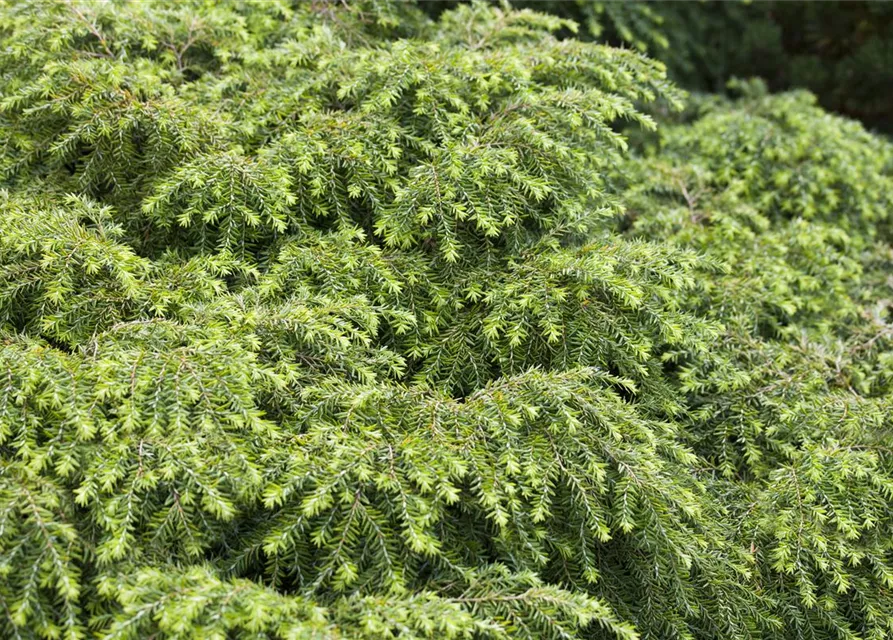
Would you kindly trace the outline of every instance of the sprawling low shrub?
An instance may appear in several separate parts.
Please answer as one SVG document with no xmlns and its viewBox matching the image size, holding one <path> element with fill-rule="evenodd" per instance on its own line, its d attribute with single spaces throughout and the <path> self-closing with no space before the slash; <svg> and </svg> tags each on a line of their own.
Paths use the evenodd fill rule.
<svg viewBox="0 0 893 640">
<path fill-rule="evenodd" d="M 890 145 L 796 95 L 710 102 L 693 124 L 663 127 L 648 151 L 630 151 L 624 127 L 655 128 L 642 104 L 681 105 L 662 65 L 636 52 L 566 38 L 576 25 L 548 15 L 478 4 L 457 6 L 433 20 L 406 3 L 88 3 L 37 0 L 0 5 L 0 172 L 0 631 L 24 638 L 480 638 L 883 638 L 893 630 L 893 474 L 889 446 L 889 262 Z"/>
<path fill-rule="evenodd" d="M 759 83 L 745 87 L 746 96 L 737 102 L 709 104 L 694 124 L 663 129 L 656 149 L 629 164 L 625 227 L 632 236 L 657 237 L 704 255 L 706 272 L 685 308 L 723 324 L 722 334 L 705 358 L 674 349 L 665 353 L 676 385 L 687 396 L 685 439 L 707 466 L 714 492 L 727 495 L 736 525 L 735 539 L 755 556 L 755 582 L 784 622 L 786 637 L 886 637 L 891 631 L 891 511 L 890 404 L 893 325 L 890 310 L 890 199 L 893 194 L 890 143 L 866 134 L 859 125 L 823 113 L 808 94 L 765 96 Z"/>
</svg>

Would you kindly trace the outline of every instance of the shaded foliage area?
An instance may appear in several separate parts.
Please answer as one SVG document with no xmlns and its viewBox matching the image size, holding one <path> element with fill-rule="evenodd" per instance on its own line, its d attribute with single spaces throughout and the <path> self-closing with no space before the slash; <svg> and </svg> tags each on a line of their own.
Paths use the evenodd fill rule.
<svg viewBox="0 0 893 640">
<path fill-rule="evenodd" d="M 762 77 L 773 91 L 804 87 L 817 95 L 823 107 L 863 121 L 867 125 L 890 133 L 893 127 L 893 8 L 889 3 L 864 1 L 793 2 L 781 1 L 747 2 L 713 2 L 690 0 L 663 3 L 602 0 L 578 0 L 574 2 L 531 2 L 524 5 L 577 21 L 582 26 L 581 35 L 645 51 L 668 64 L 670 78 L 692 91 L 723 92 L 729 78 Z"/>
<path fill-rule="evenodd" d="M 774 91 L 803 87 L 815 93 L 824 108 L 843 113 L 889 133 L 893 128 L 893 13 L 893 3 L 873 0 L 757 0 L 640 1 L 624 2 L 577 0 L 577 2 L 532 3 L 558 15 L 567 15 L 586 25 L 593 37 L 633 46 L 667 62 L 672 78 L 697 91 L 724 91 L 728 78 L 761 76 Z"/>
</svg>

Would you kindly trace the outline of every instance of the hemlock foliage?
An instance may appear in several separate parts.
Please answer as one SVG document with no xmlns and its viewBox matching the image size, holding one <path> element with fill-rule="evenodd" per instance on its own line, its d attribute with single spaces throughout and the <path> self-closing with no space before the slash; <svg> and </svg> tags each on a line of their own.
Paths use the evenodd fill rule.
<svg viewBox="0 0 893 640">
<path fill-rule="evenodd" d="M 664 66 L 639 53 L 563 37 L 577 25 L 544 13 L 480 4 L 460 5 L 433 18 L 403 2 L 30 2 L 0 3 L 0 172 L 0 633 L 9 638 L 886 638 L 893 634 L 893 459 L 891 455 L 893 146 L 855 123 L 824 113 L 806 93 L 768 95 L 759 83 L 739 84 L 740 99 L 702 99 L 684 116 L 656 126 L 643 105 L 681 108 L 683 95 L 666 80 Z"/>
</svg>

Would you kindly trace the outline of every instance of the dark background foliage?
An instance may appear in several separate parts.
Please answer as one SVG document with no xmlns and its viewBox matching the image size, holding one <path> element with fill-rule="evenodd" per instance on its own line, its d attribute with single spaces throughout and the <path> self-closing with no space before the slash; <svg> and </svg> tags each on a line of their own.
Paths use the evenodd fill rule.
<svg viewBox="0 0 893 640">
<path fill-rule="evenodd" d="M 577 21 L 583 27 L 576 37 L 588 37 L 618 45 L 631 45 L 667 63 L 670 78 L 691 91 L 722 92 L 731 77 L 761 77 L 773 91 L 804 87 L 817 95 L 823 107 L 863 121 L 867 126 L 888 132 L 893 130 L 893 2 L 839 1 L 807 2 L 773 1 L 755 2 L 686 0 L 675 2 L 635 2 L 590 0 L 533 2 L 514 3 Z M 428 3 L 426 9 L 436 13 L 447 7 L 449 3 Z"/>
</svg>

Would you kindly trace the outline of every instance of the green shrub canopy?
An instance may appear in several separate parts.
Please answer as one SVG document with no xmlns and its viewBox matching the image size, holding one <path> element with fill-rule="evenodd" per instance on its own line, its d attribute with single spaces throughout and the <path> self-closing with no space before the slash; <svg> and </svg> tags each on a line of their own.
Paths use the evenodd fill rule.
<svg viewBox="0 0 893 640">
<path fill-rule="evenodd" d="M 739 100 L 704 99 L 683 119 L 672 118 L 630 150 L 625 124 L 651 131 L 656 124 L 646 112 L 681 107 L 682 94 L 667 81 L 663 65 L 637 52 L 563 37 L 577 25 L 550 15 L 482 4 L 458 5 L 434 19 L 403 2 L 27 2 L 0 3 L 0 406 L 0 636 L 12 638 L 496 638 L 877 639 L 893 635 L 893 442 L 891 438 L 893 145 L 819 109 L 809 94 L 767 95 L 759 83 L 743 84 Z"/>
</svg>

